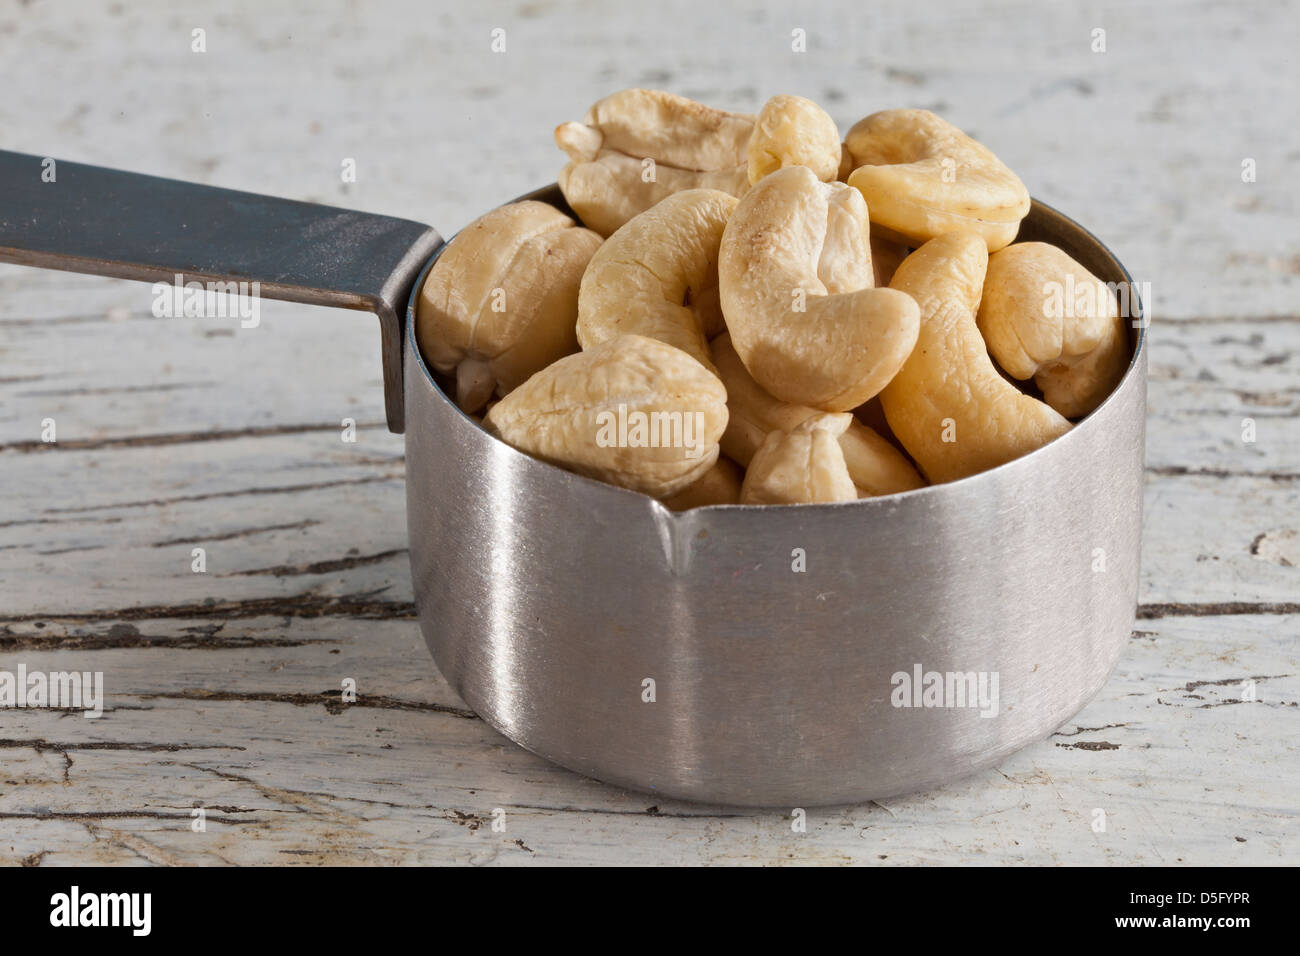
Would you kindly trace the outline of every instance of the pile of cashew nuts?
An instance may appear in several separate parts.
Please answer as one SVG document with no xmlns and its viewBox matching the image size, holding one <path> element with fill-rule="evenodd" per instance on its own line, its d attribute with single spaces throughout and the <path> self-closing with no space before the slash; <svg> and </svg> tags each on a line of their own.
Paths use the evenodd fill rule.
<svg viewBox="0 0 1300 956">
<path fill-rule="evenodd" d="M 1060 249 L 1037 241 L 1012 244 L 1031 203 L 1025 185 L 991 151 L 930 111 L 907 109 L 880 111 L 856 123 L 842 140 L 831 116 L 802 96 L 774 96 L 756 116 L 719 111 L 670 93 L 631 88 L 598 101 L 583 120 L 558 126 L 554 139 L 569 158 L 558 183 L 578 221 L 541 202 L 519 201 L 482 216 L 452 239 L 431 270 L 419 297 L 416 336 L 425 360 L 452 383 L 458 406 L 508 445 L 571 471 L 655 497 L 676 510 L 708 505 L 825 503 L 898 493 L 975 474 L 1040 448 L 1097 407 L 1121 379 L 1129 361 L 1127 334 L 1112 291 Z M 1050 284 L 1099 290 L 1076 308 L 1048 308 Z"/>
</svg>

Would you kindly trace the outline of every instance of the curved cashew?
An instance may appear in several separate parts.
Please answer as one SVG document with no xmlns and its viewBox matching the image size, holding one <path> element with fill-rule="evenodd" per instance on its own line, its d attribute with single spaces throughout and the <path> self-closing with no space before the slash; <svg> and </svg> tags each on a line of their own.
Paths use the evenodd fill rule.
<svg viewBox="0 0 1300 956">
<path fill-rule="evenodd" d="M 768 393 L 750 376 L 733 347 L 730 335 L 725 334 L 711 341 L 711 349 L 718 372 L 727 392 L 728 422 L 720 441 L 723 453 L 743 465 L 749 465 L 758 449 L 771 432 L 794 430 L 800 423 L 822 413 L 812 407 L 782 402 Z M 839 443 L 859 497 L 885 495 L 922 487 L 926 483 L 902 454 L 870 427 L 854 420 L 839 435 Z"/>
<path fill-rule="evenodd" d="M 1071 424 L 1049 406 L 1025 394 L 1001 376 L 991 361 L 974 319 L 989 258 L 983 237 L 971 232 L 953 232 L 932 239 L 908 257 L 895 273 L 891 286 L 912 296 L 921 308 L 921 330 L 915 351 L 881 394 L 883 409 L 894 433 L 932 482 L 944 482 L 968 476 L 1018 458 L 1068 431 Z"/>
<path fill-rule="evenodd" d="M 672 496 L 662 499 L 664 505 L 674 511 L 683 511 L 698 507 L 725 504 L 735 504 L 739 502 L 742 479 L 742 473 L 738 466 L 728 458 L 719 456 L 714 465 L 694 482 Z"/>
<path fill-rule="evenodd" d="M 546 203 L 527 201 L 501 207 L 473 222 L 453 238 L 430 271 L 417 302 L 416 335 L 422 354 L 439 372 L 457 374 L 457 402 L 465 412 L 479 411 L 495 392 L 505 394 L 538 371 L 578 348 L 575 332 L 579 283 L 587 265 L 602 239 Z"/>
<path fill-rule="evenodd" d="M 758 115 L 748 147 L 748 182 L 752 185 L 767 175 L 785 167 L 795 165 L 809 167 L 820 180 L 829 182 L 837 179 L 841 162 L 841 142 L 834 120 L 813 101 L 799 96 L 781 95 L 770 98 Z"/>
<path fill-rule="evenodd" d="M 1030 197 L 1023 183 L 990 150 L 933 113 L 923 110 L 888 110 L 863 118 L 845 136 L 856 168 L 848 177 L 848 183 L 861 191 L 869 206 L 873 222 L 917 245 L 948 231 L 975 231 L 986 240 L 988 251 L 998 250 L 1015 239 L 1020 221 L 1030 210 Z"/>
<path fill-rule="evenodd" d="M 718 248 L 725 225 L 738 200 L 718 190 L 688 190 L 669 196 L 616 231 L 593 256 L 581 282 L 578 305 L 577 337 L 584 350 L 622 334 L 640 334 L 682 349 L 713 372 L 707 340 L 697 313 L 685 302 L 697 302 L 708 288 L 716 286 Z"/>
<path fill-rule="evenodd" d="M 779 504 L 836 502 L 856 500 L 857 494 L 838 439 L 853 421 L 850 413 L 817 413 L 789 431 L 773 431 L 766 438 L 756 453 L 746 473 L 740 496 L 740 504 Z"/>
<path fill-rule="evenodd" d="M 872 289 L 867 206 L 856 191 L 839 183 L 821 183 L 809 169 L 793 165 L 763 178 L 743 197 L 726 225 L 720 249 L 719 274 L 722 306 L 734 345 L 751 375 L 771 394 L 785 401 L 831 411 L 847 411 L 877 394 L 899 369 L 915 344 L 919 318 L 915 301 L 892 289 Z"/>
<path fill-rule="evenodd" d="M 990 257 L 977 322 L 992 355 L 1007 373 L 1018 380 L 1033 378 L 1051 407 L 1071 419 L 1091 413 L 1111 391 L 1127 369 L 1129 357 L 1126 334 L 1113 291 L 1059 248 L 1046 243 L 1028 242 L 1011 245 Z"/>
<path fill-rule="evenodd" d="M 661 498 L 671 496 L 694 482 L 712 467 L 719 454 L 718 441 L 727 423 L 726 392 L 718 378 L 681 350 L 639 335 L 624 335 L 555 362 L 506 395 L 485 417 L 484 428 L 521 451 L 584 475 Z"/>
<path fill-rule="evenodd" d="M 747 152 L 755 117 L 708 108 L 687 98 L 660 91 L 629 88 L 594 103 L 583 123 L 564 123 L 555 130 L 556 143 L 571 159 L 559 175 L 559 185 L 567 201 L 586 226 L 606 236 L 665 197 L 683 189 L 714 188 L 739 197 L 747 187 Z"/>
</svg>

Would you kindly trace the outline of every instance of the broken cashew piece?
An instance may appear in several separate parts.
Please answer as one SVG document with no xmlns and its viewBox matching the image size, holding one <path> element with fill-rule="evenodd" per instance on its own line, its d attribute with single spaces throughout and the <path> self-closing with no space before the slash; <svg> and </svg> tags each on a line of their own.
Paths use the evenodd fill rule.
<svg viewBox="0 0 1300 956">
<path fill-rule="evenodd" d="M 754 117 L 713 109 L 675 94 L 645 89 L 627 89 L 601 99 L 590 108 L 583 123 L 566 122 L 555 129 L 555 142 L 570 158 L 557 180 L 567 201 L 586 226 L 607 237 L 632 218 L 677 191 L 695 188 L 714 188 L 739 197 L 747 187 L 748 144 L 754 128 Z"/>
<path fill-rule="evenodd" d="M 847 411 L 876 395 L 901 367 L 916 342 L 919 317 L 916 303 L 898 290 L 872 288 L 868 209 L 860 194 L 841 183 L 821 183 L 810 169 L 793 165 L 761 179 L 739 202 L 724 231 L 719 255 L 719 283 L 723 310 L 734 347 L 754 379 L 776 398 L 828 411 Z"/>
<path fill-rule="evenodd" d="M 716 289 L 718 249 L 726 222 L 738 200 L 718 190 L 689 190 L 673 194 L 619 228 L 593 256 L 580 284 L 576 337 L 585 350 L 622 334 L 638 334 L 667 343 L 687 353 L 714 372 L 706 335 L 699 316 L 688 302 L 700 302 L 709 288 Z"/>
<path fill-rule="evenodd" d="M 683 511 L 698 507 L 726 504 L 735 504 L 739 502 L 742 480 L 742 472 L 734 462 L 720 455 L 713 466 L 694 482 L 672 496 L 663 499 L 663 505 L 674 511 Z"/>
<path fill-rule="evenodd" d="M 740 504 L 828 503 L 857 500 L 857 494 L 838 439 L 852 423 L 852 415 L 848 413 L 817 413 L 788 431 L 773 431 L 768 435 L 750 463 L 741 489 Z"/>
<path fill-rule="evenodd" d="M 427 277 L 417 302 L 416 335 L 422 354 L 433 367 L 444 374 L 455 373 L 457 405 L 468 414 L 479 411 L 495 393 L 504 394 L 556 360 L 577 350 L 575 331 L 579 283 L 591 257 L 601 243 L 600 237 L 544 202 L 523 201 L 498 208 L 467 226 L 448 243 Z"/>
<path fill-rule="evenodd" d="M 711 348 L 717 370 L 727 391 L 728 421 L 720 442 L 724 454 L 743 465 L 750 465 L 754 455 L 770 433 L 777 431 L 791 431 L 801 423 L 821 413 L 816 408 L 783 402 L 767 393 L 748 373 L 732 345 L 730 335 L 725 334 L 711 341 Z M 867 425 L 854 421 L 839 433 L 838 439 L 859 498 L 886 495 L 922 487 L 926 483 L 903 455 L 888 441 Z"/>
<path fill-rule="evenodd" d="M 931 239 L 908 257 L 894 275 L 891 286 L 910 295 L 921 307 L 921 327 L 917 347 L 880 396 L 890 428 L 932 483 L 959 479 L 1013 460 L 1048 443 L 1070 429 L 1070 423 L 1045 403 L 1023 393 L 1000 375 L 989 356 L 975 319 L 989 257 L 983 238 L 970 232 L 953 232 Z"/>
<path fill-rule="evenodd" d="M 555 362 L 506 395 L 485 417 L 484 428 L 520 451 L 584 475 L 660 498 L 672 496 L 697 480 L 712 467 L 719 455 L 719 440 L 727 422 L 726 391 L 719 379 L 684 351 L 643 336 L 624 335 Z"/>
<path fill-rule="evenodd" d="M 845 139 L 856 167 L 846 182 L 861 191 L 870 209 L 873 223 L 917 245 L 950 231 L 972 231 L 983 237 L 990 253 L 1011 243 L 1030 208 L 1030 197 L 1022 181 L 987 148 L 942 118 L 924 109 L 885 110 L 864 118 L 851 128 Z"/>
<path fill-rule="evenodd" d="M 991 255 L 978 314 L 978 326 L 995 360 L 1013 379 L 1034 379 L 1049 406 L 1068 418 L 1082 417 L 1097 407 L 1121 379 L 1130 360 L 1126 334 L 1113 291 L 1061 249 L 1046 243 L 1028 242 L 1011 245 Z"/>
<path fill-rule="evenodd" d="M 819 180 L 827 182 L 837 180 L 841 164 L 841 141 L 834 120 L 816 103 L 803 97 L 780 94 L 768 100 L 759 113 L 748 146 L 748 181 L 751 185 L 773 172 L 789 166 L 803 166 L 811 169 Z"/>
</svg>

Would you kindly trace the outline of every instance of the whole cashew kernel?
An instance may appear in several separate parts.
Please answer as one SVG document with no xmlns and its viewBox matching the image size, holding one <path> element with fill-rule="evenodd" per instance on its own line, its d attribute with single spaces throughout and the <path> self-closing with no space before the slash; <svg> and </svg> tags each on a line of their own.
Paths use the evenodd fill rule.
<svg viewBox="0 0 1300 956">
<path fill-rule="evenodd" d="M 799 96 L 781 95 L 770 98 L 759 112 L 748 148 L 748 181 L 752 185 L 767 175 L 787 166 L 803 166 L 812 170 L 819 180 L 829 182 L 837 179 L 841 162 L 841 141 L 834 120 L 813 101 Z"/>
<path fill-rule="evenodd" d="M 720 455 L 713 466 L 686 488 L 669 497 L 662 499 L 665 506 L 674 511 L 683 511 L 704 506 L 739 503 L 742 475 L 740 468 L 728 458 Z"/>
<path fill-rule="evenodd" d="M 988 354 L 975 319 L 989 256 L 983 237 L 971 232 L 949 232 L 927 242 L 901 263 L 890 285 L 910 295 L 921 307 L 921 326 L 917 346 L 899 373 L 881 393 L 881 402 L 892 430 L 932 483 L 951 481 L 1003 464 L 1034 450 L 1070 430 L 1070 423 L 1045 403 L 1023 393 L 999 374 Z"/>
<path fill-rule="evenodd" d="M 718 190 L 685 190 L 668 197 L 619 228 L 593 256 L 581 282 L 578 305 L 577 337 L 584 350 L 623 334 L 637 334 L 662 341 L 684 351 L 713 372 L 707 339 L 699 317 L 687 301 L 698 302 L 709 287 L 716 287 L 718 249 L 726 222 L 738 200 Z"/>
<path fill-rule="evenodd" d="M 727 422 L 726 391 L 719 379 L 682 350 L 639 335 L 624 335 L 555 362 L 506 395 L 485 417 L 484 428 L 520 451 L 584 475 L 660 498 L 672 496 L 697 480 L 712 467 L 719 454 L 718 442 Z"/>
<path fill-rule="evenodd" d="M 1067 418 L 1082 417 L 1097 407 L 1124 375 L 1129 357 L 1126 333 L 1113 290 L 1060 249 L 1047 243 L 1029 242 L 1010 245 L 990 257 L 977 322 L 993 357 L 1008 374 L 1021 381 L 1032 377 L 1049 405 Z"/>
<path fill-rule="evenodd" d="M 846 181 L 861 191 L 868 204 L 873 222 L 916 245 L 950 231 L 974 231 L 984 238 L 990 253 L 1007 245 L 1016 237 L 1020 221 L 1030 210 L 1030 197 L 1022 181 L 989 150 L 953 125 L 927 110 L 899 109 L 874 113 L 852 126 L 845 139 L 856 167 Z"/>
<path fill-rule="evenodd" d="M 871 288 L 868 208 L 859 193 L 841 183 L 822 183 L 807 167 L 791 166 L 763 178 L 740 201 L 724 229 L 719 258 L 719 282 L 723 311 L 735 348 L 753 378 L 776 398 L 828 411 L 848 411 L 880 392 L 902 365 L 916 342 L 919 317 L 916 302 L 896 290 Z"/>
<path fill-rule="evenodd" d="M 503 395 L 558 358 L 578 350 L 575 327 L 580 279 L 602 239 L 546 203 L 526 201 L 504 206 L 476 220 L 451 239 L 422 286 L 417 306 L 416 335 L 422 354 L 439 372 L 456 374 L 457 404 L 468 413 L 479 411 L 495 392 Z"/>
<path fill-rule="evenodd" d="M 586 226 L 606 236 L 665 197 L 683 189 L 714 188 L 739 197 L 747 187 L 748 144 L 754 128 L 754 117 L 713 109 L 675 94 L 643 89 L 629 89 L 607 96 L 592 106 L 583 123 L 565 123 L 556 128 L 555 141 L 571 160 L 560 173 L 558 183 L 567 201 Z"/>
<path fill-rule="evenodd" d="M 740 496 L 740 504 L 781 504 L 838 502 L 855 500 L 858 496 L 848 470 L 838 438 L 852 423 L 852 415 L 848 413 L 817 413 L 789 431 L 773 431 L 766 438 L 756 453 L 746 473 Z"/>
<path fill-rule="evenodd" d="M 725 334 L 711 341 L 711 347 L 718 373 L 727 391 L 728 421 L 720 442 L 724 454 L 743 465 L 748 465 L 770 432 L 791 431 L 801 423 L 822 413 L 812 407 L 782 402 L 765 391 L 748 373 L 732 345 L 730 335 Z M 923 487 L 925 482 L 903 455 L 873 429 L 854 420 L 839 435 L 840 446 L 859 497 L 884 495 Z"/>
</svg>

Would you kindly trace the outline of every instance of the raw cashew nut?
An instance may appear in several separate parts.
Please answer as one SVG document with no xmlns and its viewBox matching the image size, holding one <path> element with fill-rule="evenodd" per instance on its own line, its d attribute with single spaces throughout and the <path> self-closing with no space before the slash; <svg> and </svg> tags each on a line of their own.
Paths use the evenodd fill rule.
<svg viewBox="0 0 1300 956">
<path fill-rule="evenodd" d="M 726 504 L 735 504 L 739 502 L 742 479 L 742 473 L 738 466 L 726 457 L 719 456 L 713 466 L 694 482 L 672 496 L 663 499 L 664 505 L 674 511 L 683 511 L 698 507 Z"/>
<path fill-rule="evenodd" d="M 878 112 L 856 123 L 845 137 L 856 169 L 848 176 L 848 184 L 861 191 L 868 204 L 873 222 L 917 245 L 949 231 L 974 231 L 986 240 L 988 252 L 1007 246 L 1016 236 L 1020 222 L 1031 208 L 1027 187 L 991 151 L 942 118 L 926 110 L 902 109 Z"/>
<path fill-rule="evenodd" d="M 817 413 L 789 431 L 774 431 L 767 436 L 747 470 L 740 497 L 740 504 L 779 504 L 836 502 L 856 500 L 857 496 L 838 438 L 852 423 L 852 415 L 848 413 L 829 414 Z"/>
<path fill-rule="evenodd" d="M 1126 334 L 1113 290 L 1060 249 L 1047 243 L 1029 242 L 1010 245 L 990 257 L 977 322 L 992 355 L 1007 373 L 1018 380 L 1033 378 L 1051 407 L 1071 419 L 1088 414 L 1111 392 L 1125 372 L 1129 358 Z"/>
<path fill-rule="evenodd" d="M 719 273 L 722 306 L 735 348 L 753 378 L 776 398 L 829 411 L 848 411 L 878 393 L 902 365 L 915 344 L 919 319 L 916 303 L 899 291 L 872 288 L 868 211 L 859 193 L 841 183 L 821 183 L 810 169 L 793 165 L 763 178 L 741 200 L 727 223 L 720 248 Z"/>
<path fill-rule="evenodd" d="M 687 302 L 699 301 L 705 290 L 717 287 L 717 262 L 719 245 L 726 222 L 738 200 L 718 190 L 688 190 L 671 195 L 619 228 L 593 256 L 581 282 L 578 307 L 577 337 L 584 350 L 623 334 L 645 335 L 683 350 L 713 372 L 707 339 L 698 315 Z"/>
<path fill-rule="evenodd" d="M 457 404 L 468 413 L 478 412 L 494 393 L 506 394 L 536 372 L 579 347 L 575 334 L 579 283 L 590 258 L 602 242 L 599 236 L 543 202 L 525 201 L 501 207 L 470 224 L 450 241 L 429 273 L 420 294 L 416 319 L 416 339 L 426 360 L 442 373 L 456 373 Z"/>
<path fill-rule="evenodd" d="M 805 166 L 812 170 L 819 180 L 829 182 L 837 179 L 841 160 L 841 143 L 835 121 L 813 101 L 800 96 L 780 95 L 769 99 L 758 115 L 748 147 L 748 182 L 753 184 L 772 172 L 791 165 Z"/>
<path fill-rule="evenodd" d="M 693 483 L 712 467 L 719 454 L 718 441 L 727 423 L 726 392 L 720 380 L 683 351 L 644 336 L 625 335 L 556 361 L 504 397 L 484 418 L 485 429 L 521 451 L 587 476 L 662 498 L 669 497 Z"/>
<path fill-rule="evenodd" d="M 896 271 L 891 286 L 912 296 L 921 308 L 921 327 L 916 349 L 880 396 L 889 426 L 932 483 L 951 481 L 1003 464 L 1034 450 L 1068 431 L 1071 424 L 1046 404 L 1021 392 L 999 374 L 988 354 L 974 319 L 988 262 L 987 245 L 977 233 L 953 231 L 931 240 L 912 253 Z"/>
<path fill-rule="evenodd" d="M 556 128 L 555 141 L 571 160 L 560 173 L 558 183 L 567 201 L 586 226 L 607 237 L 626 222 L 678 190 L 697 188 L 714 188 L 739 197 L 747 187 L 747 147 L 754 128 L 754 117 L 713 109 L 686 98 L 661 91 L 630 89 L 607 96 L 592 106 L 583 123 L 568 122 Z"/>
<path fill-rule="evenodd" d="M 730 335 L 724 334 L 710 342 L 716 366 L 727 392 L 728 422 L 720 441 L 723 453 L 743 465 L 749 465 L 758 449 L 771 432 L 792 431 L 801 423 L 822 413 L 812 407 L 782 402 L 765 391 L 748 373 L 732 345 Z M 873 429 L 854 420 L 839 435 L 840 446 L 859 497 L 886 495 L 922 487 L 926 483 L 903 455 Z"/>
</svg>

